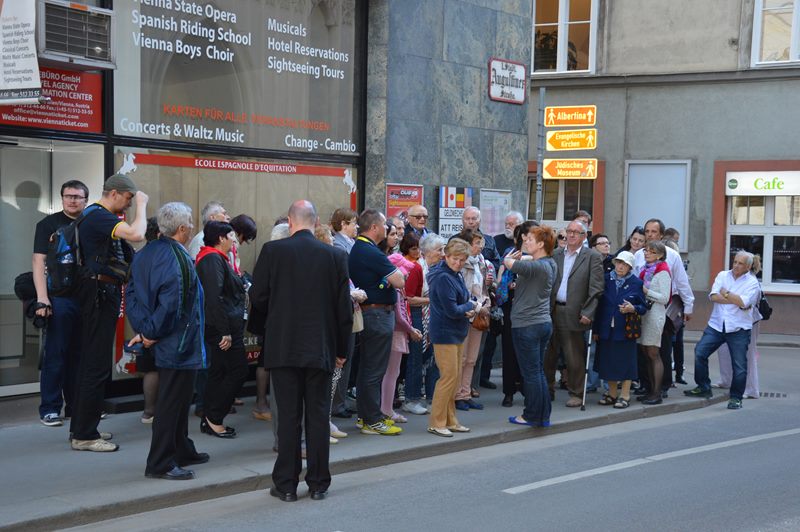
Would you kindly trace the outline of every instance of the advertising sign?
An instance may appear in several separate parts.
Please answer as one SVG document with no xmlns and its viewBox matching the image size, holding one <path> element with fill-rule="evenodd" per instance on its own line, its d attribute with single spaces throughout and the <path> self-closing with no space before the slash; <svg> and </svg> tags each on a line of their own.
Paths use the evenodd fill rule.
<svg viewBox="0 0 800 532">
<path fill-rule="evenodd" d="M 99 133 L 103 132 L 102 111 L 102 75 L 97 73 L 69 71 L 43 67 L 40 72 L 41 84 L 41 94 L 51 100 L 38 105 L 20 104 L 0 107 L 0 124 L 44 128 L 92 133 Z"/>
<path fill-rule="evenodd" d="M 243 2 L 239 0 L 116 0 L 113 7 L 117 17 L 117 69 L 115 73 L 115 133 L 120 135 L 207 144 L 314 153 L 356 155 L 361 152 L 356 136 L 359 108 L 356 87 L 356 0 L 329 2 Z"/>
<path fill-rule="evenodd" d="M 726 196 L 793 196 L 800 195 L 800 171 L 787 171 L 763 172 L 757 171 L 755 172 L 728 172 L 726 176 Z"/>
<path fill-rule="evenodd" d="M 408 209 L 414 205 L 423 204 L 423 199 L 424 189 L 423 185 L 395 184 L 386 184 L 386 214 L 387 218 L 398 216 L 407 221 Z"/>
<path fill-rule="evenodd" d="M 439 223 L 438 232 L 441 237 L 448 238 L 460 232 L 462 228 L 462 216 L 466 207 L 472 206 L 473 189 L 469 187 L 439 187 Z"/>
<path fill-rule="evenodd" d="M 0 69 L 0 103 L 8 105 L 25 103 L 30 104 L 38 103 L 41 92 L 38 61 L 35 40 L 35 1 L 0 1 L 0 56 L 2 60 L 2 69 Z"/>
<path fill-rule="evenodd" d="M 489 97 L 491 100 L 522 105 L 525 101 L 527 93 L 527 79 L 526 68 L 524 64 L 503 59 L 492 58 L 489 62 Z"/>
<path fill-rule="evenodd" d="M 503 233 L 505 226 L 505 216 L 511 210 L 512 194 L 511 190 L 480 189 L 481 231 L 487 235 L 494 235 Z"/>
</svg>

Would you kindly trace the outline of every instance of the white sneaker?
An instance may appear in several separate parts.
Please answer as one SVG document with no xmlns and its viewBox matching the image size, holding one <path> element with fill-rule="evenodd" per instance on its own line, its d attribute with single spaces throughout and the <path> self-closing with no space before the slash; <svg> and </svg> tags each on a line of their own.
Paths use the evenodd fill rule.
<svg viewBox="0 0 800 532">
<path fill-rule="evenodd" d="M 419 401 L 408 401 L 402 404 L 402 410 L 415 415 L 424 415 L 428 413 L 427 409 L 421 405 Z"/>
<path fill-rule="evenodd" d="M 332 436 L 330 436 L 329 439 L 329 443 L 332 444 L 337 444 L 339 440 L 336 438 Z"/>
<path fill-rule="evenodd" d="M 52 427 L 63 426 L 63 419 L 56 413 L 50 413 L 40 418 L 40 422 L 46 426 Z"/>
<path fill-rule="evenodd" d="M 334 439 L 340 439 L 345 438 L 349 435 L 348 434 L 340 430 L 334 423 L 330 422 L 330 436 Z"/>
<path fill-rule="evenodd" d="M 728 389 L 729 387 L 720 382 L 715 382 L 717 383 L 712 383 L 711 386 L 712 388 L 723 389 Z"/>
</svg>

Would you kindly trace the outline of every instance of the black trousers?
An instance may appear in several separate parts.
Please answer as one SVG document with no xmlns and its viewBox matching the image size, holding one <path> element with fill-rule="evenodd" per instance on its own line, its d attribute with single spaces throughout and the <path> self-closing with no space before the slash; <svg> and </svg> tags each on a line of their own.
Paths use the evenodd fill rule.
<svg viewBox="0 0 800 532">
<path fill-rule="evenodd" d="M 307 462 L 306 483 L 311 491 L 326 491 L 331 483 L 331 475 L 329 465 L 329 421 L 331 381 L 332 374 L 321 369 L 307 368 L 282 367 L 270 369 L 280 422 L 278 426 L 279 451 L 272 473 L 272 479 L 275 487 L 279 492 L 292 493 L 296 492 L 302 467 L 301 450 L 301 425 L 305 413 L 305 431 Z"/>
<path fill-rule="evenodd" d="M 511 307 L 511 301 L 507 301 L 502 307 L 504 317 L 503 322 L 501 338 L 502 346 L 502 362 L 503 366 L 502 379 L 503 395 L 514 395 L 517 391 L 522 392 L 522 378 L 512 338 Z"/>
<path fill-rule="evenodd" d="M 664 369 L 661 387 L 662 391 L 667 391 L 671 388 L 673 381 L 673 376 L 671 368 L 672 360 L 672 341 L 676 331 L 673 321 L 669 318 L 667 318 L 662 332 L 660 348 L 660 355 Z"/>
<path fill-rule="evenodd" d="M 232 347 L 226 351 L 221 350 L 217 343 L 212 344 L 206 341 L 206 350 L 210 357 L 210 364 L 203 403 L 205 416 L 211 423 L 222 425 L 225 417 L 228 413 L 238 392 L 246 379 L 248 370 L 246 352 L 241 342 L 237 342 L 238 346 Z"/>
<path fill-rule="evenodd" d="M 71 418 L 70 431 L 76 440 L 92 440 L 100 438 L 98 427 L 103 406 L 105 386 L 111 375 L 113 344 L 120 307 L 121 291 L 119 286 L 87 279 L 80 282 L 78 293 L 82 316 L 81 339 L 82 351 L 78 368 L 77 384 Z"/>
<path fill-rule="evenodd" d="M 147 459 L 145 474 L 162 474 L 198 455 L 193 441 L 188 437 L 188 419 L 192 396 L 196 370 L 185 370 L 158 368 L 159 381 L 158 386 L 158 396 L 152 428 L 151 446 Z"/>
</svg>

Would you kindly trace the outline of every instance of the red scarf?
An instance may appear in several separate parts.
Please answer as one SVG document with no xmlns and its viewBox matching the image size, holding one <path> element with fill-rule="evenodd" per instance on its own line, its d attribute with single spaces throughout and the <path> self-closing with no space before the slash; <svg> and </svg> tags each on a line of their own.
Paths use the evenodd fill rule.
<svg viewBox="0 0 800 532">
<path fill-rule="evenodd" d="M 230 262 L 228 255 L 213 247 L 207 246 L 203 246 L 198 253 L 195 260 L 197 265 L 201 259 L 208 255 L 214 254 L 214 253 L 218 254 L 223 257 L 226 261 Z"/>
</svg>

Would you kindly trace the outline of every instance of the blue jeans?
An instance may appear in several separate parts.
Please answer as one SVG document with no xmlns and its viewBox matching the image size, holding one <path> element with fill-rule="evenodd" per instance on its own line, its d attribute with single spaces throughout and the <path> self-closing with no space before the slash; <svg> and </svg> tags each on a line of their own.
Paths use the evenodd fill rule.
<svg viewBox="0 0 800 532">
<path fill-rule="evenodd" d="M 553 330 L 552 323 L 548 322 L 517 328 L 512 328 L 512 337 L 522 379 L 522 385 L 525 401 L 522 417 L 528 422 L 541 424 L 550 420 L 551 404 L 548 385 L 544 372 L 543 360 Z"/>
<path fill-rule="evenodd" d="M 751 330 L 741 330 L 729 333 L 717 331 L 708 325 L 703 333 L 702 337 L 695 348 L 695 383 L 704 390 L 711 390 L 708 369 L 708 359 L 724 342 L 730 350 L 733 370 L 733 377 L 730 389 L 730 398 L 742 399 L 746 384 L 747 374 L 747 353 L 751 335 Z"/>
<path fill-rule="evenodd" d="M 81 315 L 80 304 L 77 298 L 59 297 L 51 297 L 53 315 L 48 319 L 40 377 L 40 389 L 41 403 L 39 409 L 40 417 L 54 413 L 60 415 L 62 406 L 66 403 L 65 416 L 71 417 L 76 384 L 81 345 Z"/>
</svg>

